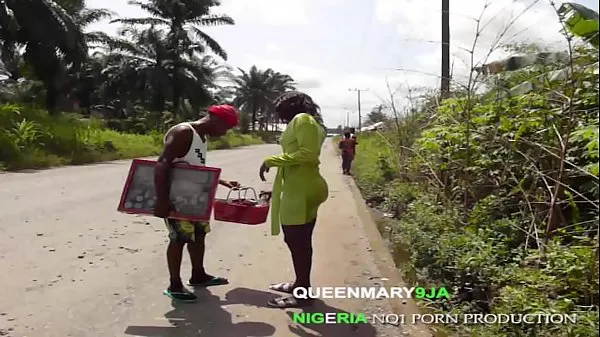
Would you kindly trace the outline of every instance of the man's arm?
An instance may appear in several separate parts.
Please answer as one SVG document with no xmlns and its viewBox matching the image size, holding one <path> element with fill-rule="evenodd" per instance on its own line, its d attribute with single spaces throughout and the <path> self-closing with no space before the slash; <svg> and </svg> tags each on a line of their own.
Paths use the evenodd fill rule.
<svg viewBox="0 0 600 337">
<path fill-rule="evenodd" d="M 235 187 L 233 183 L 232 185 L 232 182 L 224 180 L 219 180 L 219 184 L 228 188 L 231 188 L 236 187 L 236 185 Z"/>
<path fill-rule="evenodd" d="M 168 134 L 163 151 L 159 157 L 155 166 L 154 177 L 155 187 L 155 191 L 157 199 L 158 216 L 162 215 L 164 216 L 168 215 L 168 210 L 164 210 L 170 205 L 170 191 L 169 174 L 173 161 L 177 158 L 183 157 L 189 148 L 191 141 L 191 131 L 187 128 L 178 128 Z"/>
</svg>

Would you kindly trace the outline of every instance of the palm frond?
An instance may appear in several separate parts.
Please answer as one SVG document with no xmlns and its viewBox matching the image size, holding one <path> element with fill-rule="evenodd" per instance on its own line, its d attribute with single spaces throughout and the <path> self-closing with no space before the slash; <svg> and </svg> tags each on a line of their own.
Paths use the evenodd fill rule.
<svg viewBox="0 0 600 337">
<path fill-rule="evenodd" d="M 63 8 L 53 1 L 49 0 L 32 0 L 28 1 L 15 1 L 9 3 L 17 21 L 22 26 L 28 28 L 20 37 L 20 42 L 27 43 L 34 41 L 41 41 L 50 48 L 59 50 L 67 62 L 77 66 L 87 57 L 87 48 L 84 35 L 81 29 L 74 18 L 66 12 Z"/>
<path fill-rule="evenodd" d="M 111 23 L 120 23 L 126 25 L 168 25 L 169 21 L 161 18 L 157 18 L 149 17 L 147 18 L 130 18 L 116 19 L 111 21 Z"/>
<path fill-rule="evenodd" d="M 93 23 L 100 21 L 104 19 L 110 19 L 117 14 L 116 13 L 106 9 L 95 9 L 85 8 L 77 14 L 76 19 L 77 23 L 82 26 L 85 27 Z"/>
<path fill-rule="evenodd" d="M 225 60 L 227 60 L 227 54 L 225 50 L 221 47 L 219 43 L 207 34 L 205 33 L 197 27 L 193 26 L 189 26 L 189 28 L 195 35 L 199 39 L 206 44 L 208 48 L 214 52 L 215 54 L 219 56 Z"/>
<path fill-rule="evenodd" d="M 234 19 L 226 15 L 216 15 L 212 14 L 214 15 L 206 15 L 194 20 L 190 20 L 190 23 L 195 24 L 202 26 L 207 26 L 230 25 L 234 25 L 235 23 Z"/>
<path fill-rule="evenodd" d="M 85 33 L 85 38 L 88 44 L 97 45 L 109 45 L 113 43 L 115 39 L 109 35 L 103 32 L 97 31 L 93 31 L 95 32 L 91 32 Z"/>
<path fill-rule="evenodd" d="M 140 1 L 128 1 L 128 4 L 131 5 L 139 7 L 144 10 L 151 14 L 152 16 L 159 17 L 163 17 L 165 16 L 163 11 L 161 11 L 160 7 L 153 3 L 148 4 Z"/>
</svg>

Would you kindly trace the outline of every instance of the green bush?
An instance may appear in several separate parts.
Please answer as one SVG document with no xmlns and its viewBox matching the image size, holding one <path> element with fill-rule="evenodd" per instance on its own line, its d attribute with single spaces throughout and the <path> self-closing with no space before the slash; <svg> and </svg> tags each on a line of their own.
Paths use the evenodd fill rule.
<svg viewBox="0 0 600 337">
<path fill-rule="evenodd" d="M 261 144 L 265 143 L 261 139 L 253 135 L 247 134 L 242 134 L 235 131 L 229 131 L 226 135 L 217 139 L 213 140 L 209 142 L 209 149 L 226 149 L 244 146 Z"/>
<path fill-rule="evenodd" d="M 452 299 L 428 300 L 420 304 L 437 313 L 481 313 L 510 314 L 545 313 L 578 314 L 578 324 L 447 325 L 452 336 L 514 336 L 569 337 L 598 335 L 599 274 L 598 269 L 598 77 L 576 57 L 574 84 L 564 81 L 537 83 L 530 93 L 515 96 L 503 95 L 503 88 L 493 87 L 488 92 L 468 98 L 463 96 L 447 99 L 437 108 L 422 108 L 418 117 L 409 122 L 401 121 L 384 133 L 361 133 L 354 169 L 355 178 L 366 199 L 383 211 L 392 214 L 393 219 L 385 221 L 383 231 L 390 241 L 394 253 L 400 252 L 408 257 L 395 257 L 398 267 L 408 281 L 421 285 L 444 286 L 452 290 Z M 551 69 L 546 68 L 521 70 L 504 76 L 503 83 L 510 88 Z M 415 121 L 428 121 L 415 131 Z"/>
<path fill-rule="evenodd" d="M 281 135 L 282 132 L 278 131 L 255 131 L 251 133 L 264 141 L 266 143 L 276 143 L 277 141 L 277 137 Z"/>
<path fill-rule="evenodd" d="M 449 314 L 482 313 L 507 314 L 544 313 L 578 313 L 578 323 L 559 325 L 463 325 L 440 327 L 453 336 L 509 337 L 514 336 L 594 336 L 598 328 L 598 282 L 597 237 L 578 240 L 567 244 L 558 238 L 550 242 L 541 257 L 540 251 L 523 246 L 528 237 L 519 229 L 523 220 L 518 215 L 506 213 L 505 199 L 494 194 L 482 199 L 470 210 L 466 219 L 459 203 L 449 202 L 438 194 L 443 192 L 420 183 L 408 182 L 398 178 L 387 180 L 383 178 L 386 167 L 379 164 L 376 158 L 385 150 L 377 135 L 362 135 L 360 142 L 361 155 L 357 155 L 355 178 L 367 200 L 375 201 L 379 208 L 394 215 L 381 232 L 388 237 L 398 267 L 407 282 L 417 285 L 451 289 L 452 299 L 424 300 L 422 306 L 437 313 Z M 395 257 L 398 252 L 407 256 Z"/>
<path fill-rule="evenodd" d="M 5 169 L 12 170 L 27 168 L 42 168 L 61 165 L 90 163 L 95 162 L 157 155 L 162 150 L 163 132 L 151 131 L 144 134 L 134 134 L 121 132 L 106 128 L 102 120 L 94 119 L 83 119 L 74 115 L 49 116 L 46 111 L 27 106 L 13 105 L 0 105 L 0 167 Z M 241 135 L 230 131 L 227 135 L 210 143 L 210 149 L 228 148 L 263 143 L 259 138 L 248 135 Z"/>
</svg>

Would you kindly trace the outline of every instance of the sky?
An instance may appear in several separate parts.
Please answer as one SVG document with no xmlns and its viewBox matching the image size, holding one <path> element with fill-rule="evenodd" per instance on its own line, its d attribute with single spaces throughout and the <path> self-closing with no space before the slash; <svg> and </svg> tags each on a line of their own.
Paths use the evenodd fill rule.
<svg viewBox="0 0 600 337">
<path fill-rule="evenodd" d="M 438 88 L 441 63 L 441 0 L 222 0 L 221 4 L 212 11 L 216 14 L 227 14 L 237 22 L 232 26 L 203 27 L 204 31 L 218 41 L 228 54 L 226 63 L 236 68 L 249 69 L 253 64 L 262 69 L 270 68 L 290 75 L 295 79 L 298 89 L 309 94 L 321 107 L 325 123 L 330 127 L 345 125 L 348 117 L 352 126 L 358 125 L 358 102 L 356 89 L 361 89 L 361 107 L 363 119 L 370 110 L 379 104 L 388 104 L 393 99 L 399 111 L 408 106 L 408 98 L 421 88 Z M 451 56 L 453 80 L 460 83 L 465 81 L 471 64 L 493 61 L 507 55 L 498 44 L 535 43 L 553 49 L 566 49 L 566 43 L 560 32 L 561 27 L 549 0 L 450 0 Z M 86 0 L 89 7 L 110 9 L 121 17 L 143 17 L 148 15 L 142 10 L 127 4 L 127 0 Z M 92 25 L 89 29 L 115 34 L 120 26 L 104 21 Z M 597 0 L 574 0 L 576 2 L 598 11 Z"/>
</svg>

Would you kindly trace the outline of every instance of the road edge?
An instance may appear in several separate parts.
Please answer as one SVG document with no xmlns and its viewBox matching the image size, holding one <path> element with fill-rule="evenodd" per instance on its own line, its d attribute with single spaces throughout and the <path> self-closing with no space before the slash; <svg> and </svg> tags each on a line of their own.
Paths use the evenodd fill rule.
<svg viewBox="0 0 600 337">
<path fill-rule="evenodd" d="M 350 176 L 347 182 L 356 205 L 358 216 L 371 247 L 371 254 L 378 270 L 383 278 L 387 278 L 383 282 L 386 287 L 404 287 L 406 284 L 399 275 L 391 254 L 381 234 L 369 208 L 368 208 L 361 192 L 353 178 Z M 403 315 L 408 318 L 411 315 L 420 313 L 420 309 L 413 299 L 408 299 L 390 298 L 389 303 L 394 313 L 399 315 Z M 402 327 L 408 332 L 407 336 L 416 337 L 430 337 L 434 336 L 433 332 L 424 324 L 421 323 L 417 324 L 407 324 Z M 335 147 L 331 150 L 335 151 Z"/>
<path fill-rule="evenodd" d="M 160 154 L 155 154 L 157 155 L 139 157 L 125 158 L 110 160 L 96 161 L 87 163 L 77 164 L 69 164 L 46 167 L 38 168 L 26 168 L 15 170 L 5 170 L 0 168 L 0 174 L 29 174 L 60 169 L 70 168 L 75 167 L 84 167 L 96 165 L 118 164 L 132 161 L 135 159 L 143 159 L 156 160 Z M 234 150 L 241 149 L 258 146 L 269 145 L 274 145 L 271 143 L 266 143 L 261 144 L 255 144 L 240 146 L 224 149 L 216 149 L 208 150 L 208 152 L 216 152 Z"/>
</svg>

